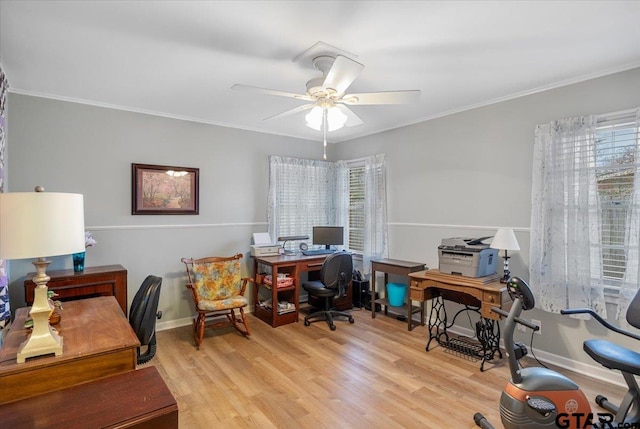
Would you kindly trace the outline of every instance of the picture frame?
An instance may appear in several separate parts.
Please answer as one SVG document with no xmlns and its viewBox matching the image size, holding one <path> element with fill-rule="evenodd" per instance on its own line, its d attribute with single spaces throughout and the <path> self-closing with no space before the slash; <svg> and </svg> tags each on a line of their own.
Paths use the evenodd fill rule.
<svg viewBox="0 0 640 429">
<path fill-rule="evenodd" d="M 199 215 L 199 169 L 186 167 L 156 165 L 132 163 L 132 215 Z"/>
</svg>

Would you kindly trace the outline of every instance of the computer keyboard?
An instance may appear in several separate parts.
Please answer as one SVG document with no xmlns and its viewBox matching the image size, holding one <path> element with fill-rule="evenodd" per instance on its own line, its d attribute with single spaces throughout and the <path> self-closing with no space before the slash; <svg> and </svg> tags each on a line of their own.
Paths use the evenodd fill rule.
<svg viewBox="0 0 640 429">
<path fill-rule="evenodd" d="M 306 250 L 302 251 L 302 254 L 306 256 L 332 254 L 336 252 L 334 249 L 317 249 L 313 250 Z"/>
</svg>

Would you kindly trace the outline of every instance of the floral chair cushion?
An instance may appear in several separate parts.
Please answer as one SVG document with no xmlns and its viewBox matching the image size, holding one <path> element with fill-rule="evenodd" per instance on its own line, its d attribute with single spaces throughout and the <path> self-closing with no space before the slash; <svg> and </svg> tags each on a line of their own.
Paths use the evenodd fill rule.
<svg viewBox="0 0 640 429">
<path fill-rule="evenodd" d="M 241 277 L 240 264 L 239 260 L 228 261 L 204 263 L 193 263 L 192 269 L 194 289 L 200 301 L 212 301 L 227 300 L 233 297 L 238 297 L 241 289 Z"/>
</svg>

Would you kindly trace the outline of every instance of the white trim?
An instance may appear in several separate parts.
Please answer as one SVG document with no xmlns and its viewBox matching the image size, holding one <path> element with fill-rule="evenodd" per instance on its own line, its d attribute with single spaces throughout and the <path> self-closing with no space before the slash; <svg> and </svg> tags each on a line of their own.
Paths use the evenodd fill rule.
<svg viewBox="0 0 640 429">
<path fill-rule="evenodd" d="M 459 229 L 482 230 L 496 230 L 502 228 L 509 228 L 515 231 L 520 232 L 530 232 L 530 227 L 517 227 L 495 226 L 462 225 L 442 224 L 409 223 L 397 222 L 389 222 L 387 224 L 390 228 L 391 226 L 400 227 L 408 227 L 431 228 L 438 228 Z"/>
<path fill-rule="evenodd" d="M 193 317 L 186 318 L 173 320 L 162 322 L 156 322 L 156 331 L 161 331 L 168 330 L 194 324 L 193 323 Z"/>
<path fill-rule="evenodd" d="M 143 230 L 166 229 L 180 229 L 203 228 L 217 228 L 240 227 L 245 227 L 266 226 L 268 222 L 248 222 L 244 223 L 231 223 L 209 224 L 176 224 L 154 225 L 123 225 L 89 226 L 84 227 L 86 230 L 95 231 L 120 230 Z"/>
<path fill-rule="evenodd" d="M 162 112 L 131 107 L 94 101 L 39 92 L 26 90 L 10 87 L 8 92 L 16 94 L 37 97 L 86 105 L 136 113 L 190 122 L 198 123 L 248 131 L 294 138 L 307 141 L 313 143 L 317 143 L 316 139 L 307 138 L 292 134 L 284 133 L 269 132 L 256 128 L 249 127 L 192 117 L 178 115 Z M 337 143 L 337 141 L 328 141 L 328 143 Z"/>
<path fill-rule="evenodd" d="M 602 366 L 591 365 L 580 362 L 561 356 L 540 350 L 533 349 L 527 344 L 529 351 L 528 357 L 562 368 L 569 370 L 602 382 L 622 387 L 627 387 L 626 382 L 619 371 L 610 370 Z M 454 325 L 448 331 L 454 334 L 469 337 L 475 337 L 475 332 L 470 329 Z M 501 338 L 500 343 L 503 354 L 503 358 L 506 364 L 506 351 L 504 351 L 504 342 Z"/>
<path fill-rule="evenodd" d="M 367 136 L 381 133 L 403 127 L 412 125 L 495 104 L 554 89 L 629 70 L 640 67 L 640 62 L 637 61 L 629 64 L 597 72 L 592 73 L 515 93 L 483 102 L 470 105 L 428 116 L 411 121 L 404 122 L 368 133 L 355 136 L 351 138 L 343 139 L 336 138 L 327 143 L 339 143 L 359 139 Z M 317 143 L 317 140 L 284 133 L 269 132 L 249 127 L 222 123 L 203 119 L 177 115 L 154 111 L 68 97 L 25 90 L 9 87 L 7 92 L 17 94 L 70 102 L 138 113 L 186 121 L 244 130 L 266 134 L 279 135 Z"/>
</svg>

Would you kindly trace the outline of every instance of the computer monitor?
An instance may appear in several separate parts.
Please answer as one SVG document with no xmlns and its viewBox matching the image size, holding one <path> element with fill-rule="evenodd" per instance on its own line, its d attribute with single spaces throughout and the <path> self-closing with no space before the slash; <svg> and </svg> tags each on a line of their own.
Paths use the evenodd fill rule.
<svg viewBox="0 0 640 429">
<path fill-rule="evenodd" d="M 325 249 L 330 249 L 331 245 L 344 245 L 344 234 L 343 227 L 339 226 L 313 226 L 313 234 L 312 243 L 315 245 L 325 245 Z"/>
</svg>

